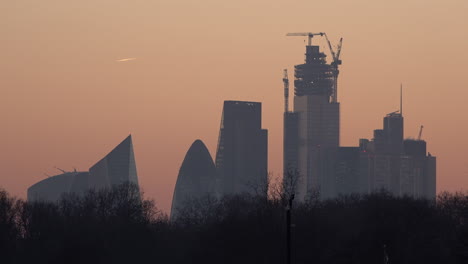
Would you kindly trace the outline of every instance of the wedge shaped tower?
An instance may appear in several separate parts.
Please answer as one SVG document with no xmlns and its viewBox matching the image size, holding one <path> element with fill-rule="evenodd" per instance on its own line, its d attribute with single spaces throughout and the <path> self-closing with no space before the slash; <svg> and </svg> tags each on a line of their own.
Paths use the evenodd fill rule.
<svg viewBox="0 0 468 264">
<path fill-rule="evenodd" d="M 201 140 L 196 140 L 189 149 L 180 168 L 173 196 L 171 214 L 171 218 L 173 219 L 177 216 L 178 208 L 182 207 L 186 201 L 202 197 L 206 195 L 212 194 L 214 195 L 216 175 L 216 169 L 209 151 Z"/>
<path fill-rule="evenodd" d="M 128 182 L 138 185 L 138 180 L 132 141 L 131 135 L 130 135 L 124 140 L 107 155 L 89 169 L 91 176 L 89 180 L 89 184 L 91 188 L 103 188 Z"/>
</svg>

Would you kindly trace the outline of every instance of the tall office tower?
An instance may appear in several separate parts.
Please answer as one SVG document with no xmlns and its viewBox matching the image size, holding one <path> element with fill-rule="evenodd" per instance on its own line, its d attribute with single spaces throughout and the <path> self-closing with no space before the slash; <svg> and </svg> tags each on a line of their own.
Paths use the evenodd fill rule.
<svg viewBox="0 0 468 264">
<path fill-rule="evenodd" d="M 385 140 L 385 151 L 387 154 L 398 155 L 402 154 L 404 150 L 403 148 L 404 130 L 404 122 L 402 114 L 398 112 L 393 112 L 384 117 L 383 124 L 383 128 Z"/>
<path fill-rule="evenodd" d="M 404 135 L 403 134 L 403 115 L 399 112 L 393 112 L 384 117 L 383 132 L 384 132 L 385 148 L 383 153 L 387 158 L 389 166 L 389 183 L 388 190 L 396 195 L 400 193 L 400 181 L 401 177 L 400 177 L 402 161 L 401 157 L 404 153 L 403 144 Z"/>
<path fill-rule="evenodd" d="M 173 196 L 171 212 L 171 219 L 176 219 L 179 210 L 184 207 L 185 203 L 190 202 L 191 199 L 198 199 L 208 195 L 214 195 L 215 193 L 216 169 L 212 158 L 204 143 L 200 140 L 196 140 L 191 146 L 186 155 L 180 168 Z"/>
<path fill-rule="evenodd" d="M 296 199 L 303 202 L 309 195 L 319 194 L 322 199 L 333 197 L 336 193 L 335 187 L 334 166 L 339 144 L 340 119 L 339 104 L 333 95 L 335 82 L 334 67 L 326 62 L 326 55 L 319 50 L 319 46 L 315 46 L 309 43 L 306 47 L 305 64 L 295 65 L 295 78 L 294 82 L 295 90 L 293 113 L 285 113 L 284 130 L 284 165 L 299 172 L 299 177 L 296 187 Z"/>
<path fill-rule="evenodd" d="M 267 171 L 267 145 L 268 139 L 267 130 L 261 128 L 261 103 L 255 102 L 231 101 L 225 101 L 223 109 L 216 158 L 216 163 L 218 178 L 218 191 L 219 195 L 240 194 L 245 193 L 266 195 Z"/>
<path fill-rule="evenodd" d="M 383 120 L 383 129 L 378 129 L 374 130 L 374 136 L 371 142 L 367 141 L 364 147 L 361 143 L 365 142 L 361 139 L 360 148 L 362 150 L 360 162 L 366 165 L 369 169 L 367 172 L 365 168 L 360 173 L 367 174 L 368 182 L 361 180 L 361 184 L 366 185 L 359 188 L 363 193 L 384 189 L 395 195 L 400 194 L 400 180 L 402 156 L 404 152 L 403 145 L 403 118 L 400 112 L 393 112 L 385 116 Z"/>
</svg>

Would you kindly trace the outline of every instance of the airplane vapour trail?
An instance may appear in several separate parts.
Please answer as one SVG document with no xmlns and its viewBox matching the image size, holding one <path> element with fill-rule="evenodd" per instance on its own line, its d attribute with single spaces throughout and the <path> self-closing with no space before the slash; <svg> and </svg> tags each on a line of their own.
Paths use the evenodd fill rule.
<svg viewBox="0 0 468 264">
<path fill-rule="evenodd" d="M 116 62 L 124 62 L 129 61 L 136 60 L 136 58 L 126 58 L 122 59 L 116 60 Z"/>
</svg>

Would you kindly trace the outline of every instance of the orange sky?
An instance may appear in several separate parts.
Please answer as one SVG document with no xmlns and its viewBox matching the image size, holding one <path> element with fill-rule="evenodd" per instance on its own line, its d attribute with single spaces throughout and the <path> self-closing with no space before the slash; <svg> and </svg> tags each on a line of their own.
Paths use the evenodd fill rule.
<svg viewBox="0 0 468 264">
<path fill-rule="evenodd" d="M 50 0 L 19 0 L 0 2 L 0 113 L 2 148 L 0 155 L 0 186 L 23 198 L 29 186 L 47 176 L 43 174 L 58 174 L 54 166 L 69 170 L 86 170 L 132 132 L 140 182 L 147 196 L 155 199 L 161 209 L 168 212 L 179 167 L 188 148 L 195 139 L 201 138 L 214 156 L 216 147 L 223 100 L 247 100 L 263 102 L 263 127 L 269 130 L 269 170 L 277 176 L 282 169 L 282 113 L 283 109 L 282 70 L 303 62 L 304 43 L 301 37 L 285 37 L 286 32 L 325 31 L 334 43 L 343 36 L 342 64 L 339 85 L 339 100 L 341 104 L 341 141 L 344 146 L 357 145 L 358 138 L 371 138 L 373 129 L 381 128 L 383 115 L 398 109 L 400 81 L 405 87 L 405 136 L 417 137 L 419 125 L 424 125 L 423 138 L 428 141 L 428 150 L 438 157 L 438 191 L 468 190 L 468 166 L 466 152 L 468 148 L 468 105 L 465 101 L 468 96 L 468 24 L 466 0 L 431 1 L 426 0 L 384 1 L 367 0 L 341 1 L 281 0 L 230 1 L 208 0 L 203 1 L 91 0 L 72 1 Z M 125 58 L 137 58 L 124 62 L 116 61 Z M 323 39 L 315 42 L 325 48 Z"/>
</svg>

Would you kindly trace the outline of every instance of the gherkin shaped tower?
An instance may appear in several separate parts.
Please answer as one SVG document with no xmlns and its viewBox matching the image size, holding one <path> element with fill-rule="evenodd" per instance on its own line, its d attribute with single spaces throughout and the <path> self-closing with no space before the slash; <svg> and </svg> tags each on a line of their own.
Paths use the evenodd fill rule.
<svg viewBox="0 0 468 264">
<path fill-rule="evenodd" d="M 214 194 L 215 189 L 216 169 L 212 158 L 207 148 L 201 140 L 196 140 L 189 149 L 180 168 L 173 196 L 171 212 L 171 218 L 173 219 L 177 216 L 177 212 L 185 205 L 183 204 L 192 199 L 196 199 L 210 194 Z"/>
</svg>

